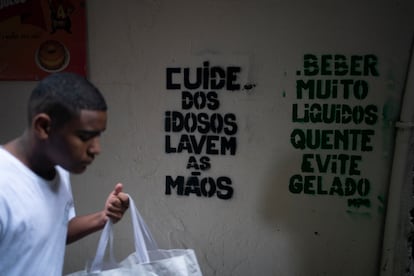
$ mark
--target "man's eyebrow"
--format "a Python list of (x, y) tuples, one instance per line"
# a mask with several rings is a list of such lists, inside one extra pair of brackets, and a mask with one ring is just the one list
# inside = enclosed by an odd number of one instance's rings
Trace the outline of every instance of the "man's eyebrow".
[(92, 137), (96, 136), (100, 136), (102, 134), (103, 130), (85, 130), (81, 129), (76, 131), (78, 135), (84, 135)]

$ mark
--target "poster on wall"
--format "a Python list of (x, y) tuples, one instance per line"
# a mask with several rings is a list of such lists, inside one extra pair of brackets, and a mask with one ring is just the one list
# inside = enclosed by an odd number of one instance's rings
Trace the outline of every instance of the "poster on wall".
[(82, 75), (86, 75), (86, 27), (85, 0), (17, 0), (19, 1), (0, 1), (0, 80), (38, 80), (54, 72), (67, 71), (75, 72)]
[(226, 156), (230, 158), (237, 156), (239, 128), (237, 115), (228, 104), (229, 97), (240, 97), (240, 93), (250, 92), (257, 84), (247, 82), (247, 63), (243, 58), (239, 57), (237, 62), (226, 61), (224, 57), (208, 58), (201, 60), (193, 58), (191, 64), (169, 66), (165, 69), (166, 91), (176, 97), (176, 106), (168, 108), (164, 113), (165, 153), (169, 155), (185, 155), (187, 161), (182, 166), (183, 170), (181, 174), (168, 174), (165, 178), (165, 194), (188, 197), (211, 198), (217, 198), (223, 200), (230, 200), (235, 192), (235, 183), (228, 171), (217, 174), (215, 168), (218, 156)]
[[(313, 54), (309, 53), (303, 55), (303, 64), (296, 72), (295, 98), (291, 110), (291, 118), (295, 126), (290, 135), (290, 141), (293, 148), (301, 153), (301, 161), (295, 174), (291, 176), (289, 183), (289, 191), (293, 194), (305, 194), (319, 197), (323, 196), (337, 197), (346, 199), (347, 213), (351, 215), (369, 216), (373, 205), (377, 205), (379, 211), (383, 209), (384, 198), (382, 192), (378, 192), (379, 187), (375, 187), (376, 182), (367, 171), (367, 163), (375, 152), (376, 146), (375, 142), (378, 135), (378, 125), (388, 117), (385, 113), (381, 114), (381, 108), (370, 95), (379, 95), (377, 90), (380, 74), (379, 66), (380, 62), (377, 55), (369, 53), (348, 55), (335, 53), (321, 54)], [(382, 126), (382, 132), (387, 129)]]

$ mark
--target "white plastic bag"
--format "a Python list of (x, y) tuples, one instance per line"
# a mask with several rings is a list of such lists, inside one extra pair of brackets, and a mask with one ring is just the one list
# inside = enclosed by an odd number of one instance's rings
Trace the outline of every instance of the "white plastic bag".
[[(129, 196), (131, 219), (133, 225), (135, 248), (135, 252), (119, 263), (116, 262), (113, 253), (113, 233), (112, 228), (113, 224), (109, 220), (102, 231), (95, 257), (85, 270), (69, 274), (67, 276), (87, 276), (91, 275), (102, 276), (120, 276), (139, 275), (145, 276), (149, 275), (154, 276), (202, 276), (202, 274), (193, 249), (173, 249), (169, 250), (159, 249), (148, 228), (135, 206), (134, 201)], [(104, 260), (106, 249), (109, 243), (109, 260)]]

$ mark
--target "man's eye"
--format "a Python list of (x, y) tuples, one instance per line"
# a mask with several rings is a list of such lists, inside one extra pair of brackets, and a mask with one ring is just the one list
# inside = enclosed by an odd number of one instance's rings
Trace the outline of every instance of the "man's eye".
[(83, 133), (78, 133), (78, 135), (79, 139), (83, 141), (87, 141), (99, 135), (100, 134), (94, 133), (85, 133), (81, 132)]
[(84, 141), (88, 141), (91, 137), (90, 135), (83, 134), (79, 134), (78, 136), (80, 140)]

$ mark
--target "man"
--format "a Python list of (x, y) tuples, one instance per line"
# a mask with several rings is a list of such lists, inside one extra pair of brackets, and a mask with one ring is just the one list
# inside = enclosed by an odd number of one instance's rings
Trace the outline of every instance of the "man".
[(103, 228), (109, 218), (116, 222), (121, 219), (129, 204), (127, 195), (122, 192), (122, 184), (118, 183), (107, 199), (102, 211), (84, 216), (75, 216), (69, 177), (69, 173), (78, 174), (84, 172), (101, 150), (99, 139), (100, 135), (106, 128), (107, 116), (107, 105), (99, 90), (84, 78), (72, 73), (56, 73), (41, 80), (31, 94), (28, 105), (28, 126), (21, 136), (7, 143), (0, 148), (0, 275), (18, 275), (45, 276), (62, 275), (65, 245)]

